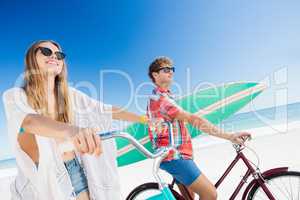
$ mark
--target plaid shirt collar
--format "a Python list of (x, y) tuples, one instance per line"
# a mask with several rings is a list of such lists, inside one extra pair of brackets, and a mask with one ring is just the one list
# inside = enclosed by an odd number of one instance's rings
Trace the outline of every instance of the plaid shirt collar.
[(174, 96), (169, 89), (162, 88), (158, 86), (155, 86), (157, 87), (153, 90), (153, 94), (157, 95), (161, 95), (165, 96), (166, 95), (171, 98), (174, 99)]

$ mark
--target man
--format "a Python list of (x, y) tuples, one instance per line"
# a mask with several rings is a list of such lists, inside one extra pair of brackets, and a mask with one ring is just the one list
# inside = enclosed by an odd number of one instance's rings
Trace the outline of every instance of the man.
[[(169, 89), (172, 83), (175, 70), (173, 66), (172, 60), (166, 57), (159, 57), (152, 62), (149, 67), (148, 74), (152, 81), (156, 87), (153, 91), (155, 98), (151, 98), (148, 109), (148, 117), (156, 121), (171, 122), (173, 129), (174, 144), (177, 150), (170, 152), (161, 164), (160, 168), (166, 171), (171, 175), (181, 184), (187, 186), (191, 195), (194, 196), (193, 192), (199, 195), (201, 200), (213, 200), (217, 199), (217, 193), (215, 187), (199, 169), (193, 160), (193, 152), (191, 140), (191, 137), (185, 125), (186, 122), (191, 124), (198, 129), (203, 131), (211, 135), (228, 140), (234, 143), (243, 144), (243, 137), (250, 137), (250, 134), (245, 132), (237, 133), (228, 133), (203, 118), (187, 112), (178, 107), (175, 102)], [(149, 133), (154, 149), (157, 149), (164, 146), (169, 146), (169, 127), (162, 125), (154, 126), (150, 123), (149, 128)]]

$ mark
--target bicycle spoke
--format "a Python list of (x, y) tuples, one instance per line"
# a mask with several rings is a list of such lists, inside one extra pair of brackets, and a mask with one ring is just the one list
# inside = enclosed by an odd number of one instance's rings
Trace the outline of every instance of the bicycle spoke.
[[(278, 180), (273, 180), (274, 184), (275, 186), (276, 184), (276, 188), (280, 191), (281, 191), (281, 192), (288, 200), (288, 194), (287, 194), (282, 190), (280, 186), (277, 186), (279, 185), (275, 182)], [(288, 193), (288, 192), (287, 191), (287, 193)]]
[[(268, 187), (271, 193), (275, 198), (275, 199), (279, 199), (278, 196), (280, 194), (276, 194), (273, 192), (271, 191), (274, 191), (274, 189), (271, 189), (275, 187), (275, 186), (271, 185), (268, 185)], [(276, 188), (280, 190), (280, 186), (279, 188), (276, 184), (276, 187)], [(275, 191), (276, 191), (277, 190), (275, 190)], [(283, 194), (284, 196), (284, 193)]]
[[(287, 185), (283, 183), (282, 186), (283, 186), (287, 193), (288, 194), (290, 195), (288, 190), (286, 186)], [(282, 184), (282, 181), (280, 177), (279, 179)]]
[[(266, 184), (267, 187), (270, 191), (272, 194), (275, 198), (275, 199), (279, 199), (276, 194), (273, 194), (273, 192), (271, 192), (272, 191), (274, 190), (270, 189), (274, 186), (268, 185)], [(267, 195), (266, 194), (261, 187), (258, 192), (259, 192), (265, 197), (261, 199), (268, 199)]]
[(292, 200), (294, 200), (293, 196), (293, 192), (291, 182), (291, 178), (289, 178), (289, 182), (291, 191), (291, 194)]
[[(266, 181), (265, 185), (269, 190), (276, 200), (299, 200), (300, 194), (300, 177), (299, 175), (295, 176), (287, 174), (288, 175), (283, 175), (276, 177), (274, 177)], [(264, 199), (262, 200), (267, 200), (269, 199), (264, 191), (260, 186), (253, 195), (253, 199), (257, 200)]]
[[(259, 199), (265, 200), (266, 198), (266, 196), (264, 192), (260, 191), (261, 195), (257, 197), (259, 197)], [(264, 196), (261, 196), (262, 195)]]
[[(274, 191), (280, 191), (283, 196), (287, 197), (287, 195), (285, 193), (278, 185), (275, 181), (274, 179), (272, 183), (274, 184), (270, 184), (268, 180), (268, 182), (266, 182), (266, 185), (269, 190), (276, 199), (281, 199), (279, 198), (278, 197), (279, 194), (274, 194)], [(259, 187), (259, 190), (257, 190), (265, 196), (264, 199), (268, 198), (267, 197), (267, 196), (261, 187), (260, 189)], [(282, 196), (281, 194), (280, 196)]]
[(299, 200), (300, 198), (299, 199), (300, 195), (300, 178), (298, 181), (298, 196), (297, 200)]

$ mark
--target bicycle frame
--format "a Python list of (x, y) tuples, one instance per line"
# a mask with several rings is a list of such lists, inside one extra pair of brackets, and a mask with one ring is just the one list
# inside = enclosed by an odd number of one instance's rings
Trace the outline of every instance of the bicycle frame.
[[(272, 173), (276, 173), (279, 171), (286, 171), (287, 167), (271, 169), (263, 173), (262, 174), (259, 170), (255, 170), (251, 165), (248, 160), (245, 156), (242, 151), (243, 148), (239, 145), (233, 145), (236, 150), (237, 154), (233, 161), (231, 163), (227, 168), (223, 174), (215, 184), (215, 187), (218, 188), (231, 171), (237, 163), (241, 159), (246, 166), (247, 170), (243, 177), (229, 199), (230, 200), (234, 200), (246, 182), (250, 175), (251, 175), (255, 178), (254, 179), (248, 186), (245, 191), (243, 195), (243, 200), (245, 199), (247, 194), (253, 185), (258, 184), (260, 185), (270, 200), (275, 200), (274, 196), (272, 195), (270, 191), (265, 184), (265, 179), (264, 181), (263, 175)], [(185, 188), (190, 200), (191, 200), (191, 198), (188, 193), (187, 188)]]
[(257, 182), (262, 188), (266, 194), (270, 199), (271, 200), (275, 200), (275, 199), (267, 187), (266, 187), (264, 179), (261, 176), (260, 172), (257, 172), (251, 165), (245, 156), (241, 151), (238, 151), (236, 156), (235, 158), (215, 185), (216, 188), (220, 185), (230, 172), (239, 160), (242, 160), (245, 165), (246, 165), (247, 169), (247, 170), (241, 181), (239, 183), (237, 187), (229, 199), (232, 200), (236, 197), (246, 182), (249, 176), (252, 174), (254, 178)]

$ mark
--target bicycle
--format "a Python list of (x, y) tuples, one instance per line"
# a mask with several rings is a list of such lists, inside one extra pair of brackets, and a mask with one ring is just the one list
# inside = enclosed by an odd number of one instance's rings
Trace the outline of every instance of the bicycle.
[[(260, 199), (279, 200), (300, 200), (300, 172), (296, 171), (289, 171), (288, 167), (273, 168), (263, 172), (260, 171), (259, 166), (259, 159), (255, 151), (245, 145), (232, 144), (237, 154), (235, 158), (227, 168), (223, 174), (215, 184), (215, 187), (218, 188), (239, 160), (243, 161), (247, 168), (247, 170), (245, 174), (242, 178), (229, 199), (234, 200), (237, 196), (242, 188), (247, 182), (249, 177), (252, 175), (253, 179), (247, 186), (242, 196), (242, 200), (256, 200)], [(145, 183), (132, 190), (125, 200), (163, 199), (159, 195), (153, 197), (153, 191), (161, 190), (162, 186), (166, 187), (166, 184), (162, 184), (157, 178), (158, 182), (153, 182)], [(178, 183), (173, 179), (172, 184), (167, 184), (174, 197), (178, 200), (193, 200), (186, 186), (181, 185), (184, 191), (184, 195), (174, 189), (175, 183), (179, 187)], [(248, 160), (244, 153), (242, 151), (246, 148), (252, 150), (258, 158), (258, 163), (257, 165)], [(296, 188), (292, 190), (293, 182)], [(146, 193), (149, 193), (150, 197), (148, 199)], [(277, 185), (282, 184), (281, 187)]]
[[(235, 190), (229, 199), (234, 200), (250, 176), (251, 174), (254, 178), (248, 185), (243, 193), (242, 200), (256, 200), (260, 199), (279, 200), (300, 200), (300, 172), (296, 171), (289, 171), (287, 167), (273, 168), (261, 173), (259, 167), (259, 161), (257, 165), (249, 161), (242, 152), (244, 148), (249, 148), (248, 146), (233, 144), (237, 154), (236, 156), (219, 180), (215, 183), (216, 189), (220, 185), (233, 168), (238, 161), (242, 160), (248, 169)], [(149, 151), (131, 135), (125, 132), (113, 131), (109, 132), (97, 134), (104, 140), (119, 137), (126, 139), (142, 153), (148, 158), (154, 159), (153, 166), (153, 173), (154, 177), (157, 182), (151, 182), (142, 184), (131, 191), (125, 200), (192, 200), (192, 199), (188, 192), (186, 187), (184, 187), (187, 194), (185, 197), (174, 189), (174, 185), (177, 184), (174, 179), (170, 185), (163, 182), (158, 173), (160, 164), (171, 150), (176, 150), (172, 145), (173, 143), (172, 134), (170, 135), (171, 145), (160, 149), (156, 152), (152, 153)], [(299, 187), (295, 197), (293, 190), (294, 189), (288, 190), (287, 186), (292, 186), (292, 182)], [(67, 148), (74, 148), (72, 142), (67, 142), (59, 147), (62, 149)], [(289, 180), (281, 181), (279, 183), (286, 183), (282, 187), (278, 187), (278, 181), (274, 185), (276, 186), (270, 185), (278, 179), (288, 179)], [(251, 164), (255, 165), (255, 170)], [(291, 181), (292, 178), (295, 181)], [(260, 196), (261, 193), (263, 197)]]

